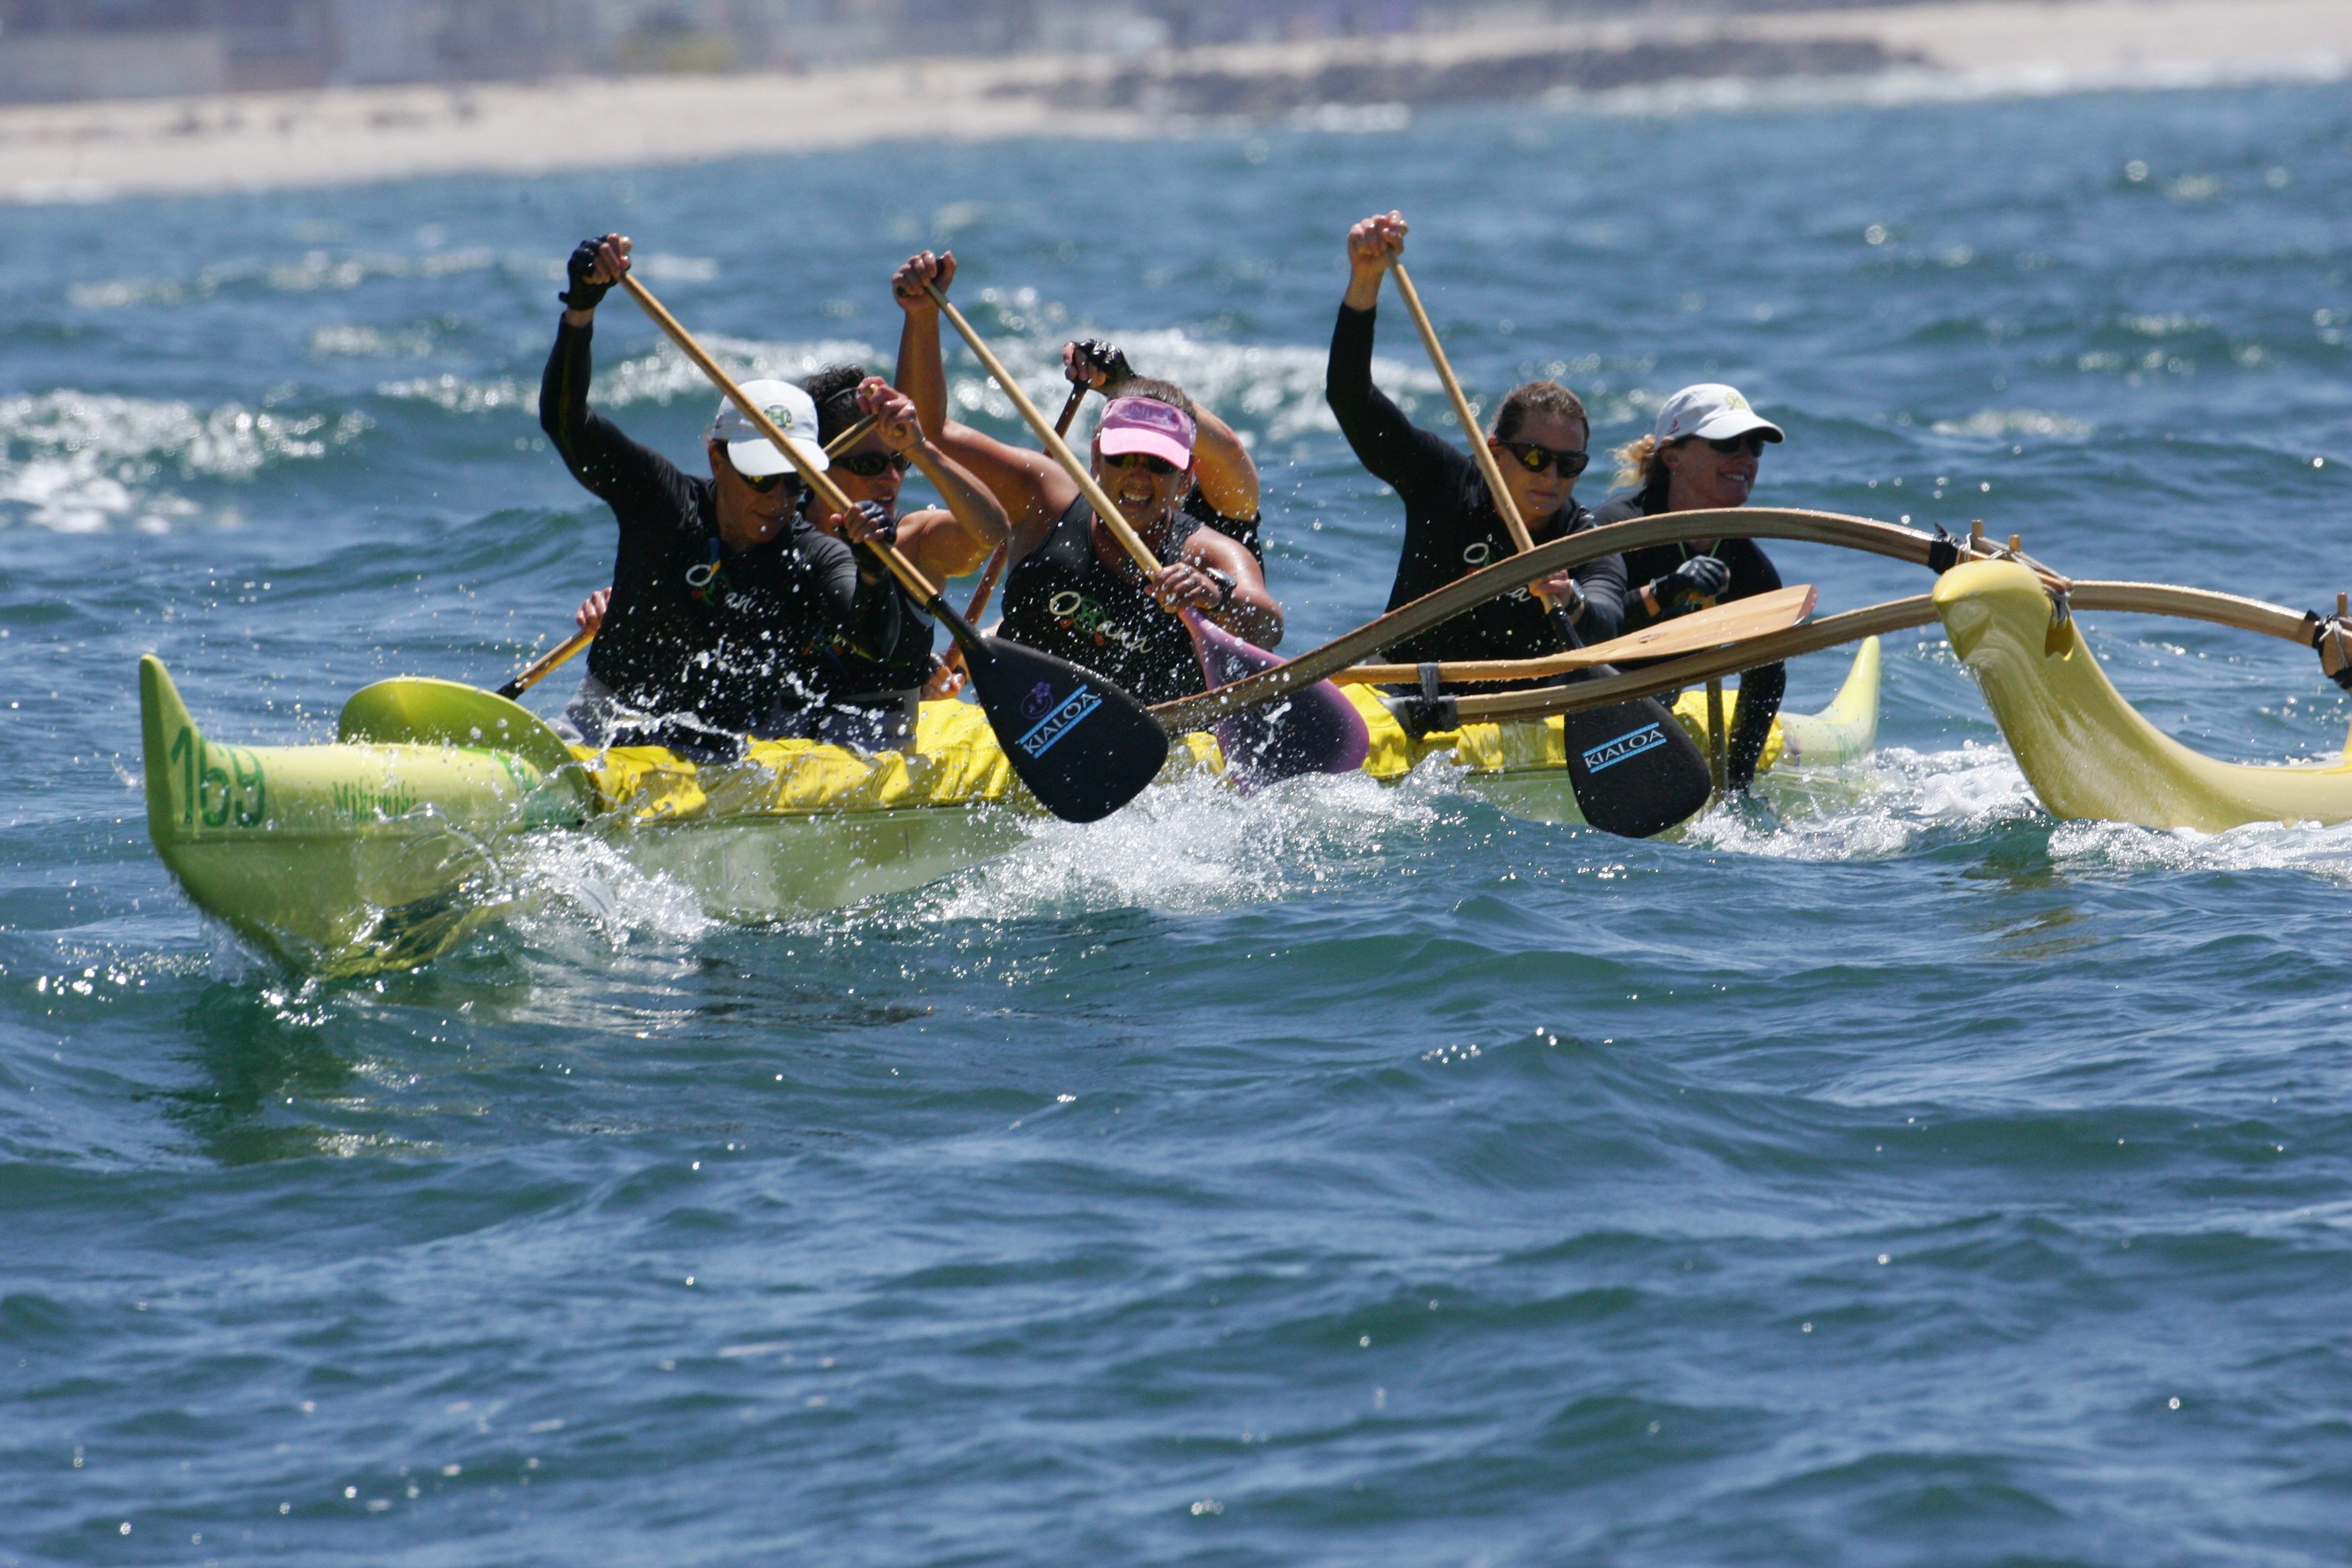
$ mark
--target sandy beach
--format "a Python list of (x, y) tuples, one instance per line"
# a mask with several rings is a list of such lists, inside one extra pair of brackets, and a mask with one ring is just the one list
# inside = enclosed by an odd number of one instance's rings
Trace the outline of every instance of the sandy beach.
[(2352, 6), (2342, 0), (1987, 0), (1978, 3), (1533, 26), (1118, 56), (1032, 56), (927, 59), (805, 73), (577, 79), (545, 83), (352, 89), (17, 107), (0, 110), (0, 200), (36, 202), (364, 182), (435, 174), (661, 164), (744, 153), (834, 148), (890, 139), (1139, 136), (1270, 114), (1374, 115), (1370, 123), (1394, 124), (1415, 105), (1507, 98), (1605, 103), (1696, 83), (1721, 93), (1760, 84), (1832, 82), (1861, 93), (2025, 93), (2269, 79), (2335, 79), (2352, 73)]

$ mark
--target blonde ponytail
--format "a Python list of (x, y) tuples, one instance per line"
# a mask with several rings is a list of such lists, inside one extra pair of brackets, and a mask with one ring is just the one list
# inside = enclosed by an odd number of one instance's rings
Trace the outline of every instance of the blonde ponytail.
[(1614, 482), (1619, 489), (1645, 487), (1651, 476), (1658, 447), (1655, 434), (1645, 434), (1612, 453), (1619, 467)]

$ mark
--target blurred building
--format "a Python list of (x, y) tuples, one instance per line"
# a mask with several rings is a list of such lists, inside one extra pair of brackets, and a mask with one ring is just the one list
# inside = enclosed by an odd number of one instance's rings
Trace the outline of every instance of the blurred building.
[[(528, 79), (564, 74), (794, 68), (847, 59), (1045, 48), (1122, 53), (1223, 42), (1387, 33), (1459, 23), (1473, 15), (1530, 21), (1573, 12), (1675, 9), (1694, 0), (1544, 0), (1498, 6), (1494, 0), (0, 0), (0, 100), (49, 100), (394, 82)], [(1792, 0), (1695, 0), (1709, 10), (1778, 7)]]

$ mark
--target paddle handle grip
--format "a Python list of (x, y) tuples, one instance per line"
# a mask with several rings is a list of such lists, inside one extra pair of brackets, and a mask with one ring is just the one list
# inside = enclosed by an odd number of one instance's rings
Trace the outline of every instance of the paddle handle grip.
[(961, 312), (934, 284), (926, 284), (925, 289), (989, 374), (1005, 392), (1048, 453), (1062, 467), (1116, 539), (1149, 577), (1156, 577), (1160, 564), (1084, 464), (1080, 463), (1058, 429), (1044, 418), (1042, 414)]
[(527, 667), (498, 689), (497, 694), (510, 700), (517, 699), (590, 643), (596, 635), (593, 630), (582, 629)]
[(1085, 383), (1074, 384), (1055, 424), (1055, 434), (1066, 438), (1088, 388)]
[(879, 422), (878, 416), (868, 414), (863, 416), (824, 445), (829, 458), (841, 454), (873, 429)]
[[(810, 464), (766, 414), (630, 272), (624, 271), (619, 280), (654, 321), (744, 415), (748, 422), (790, 460), (818, 502), (835, 513), (846, 515), (856, 508), (824, 472)], [(908, 590), (926, 605), (940, 597), (939, 591), (889, 542), (876, 541), (870, 547)]]

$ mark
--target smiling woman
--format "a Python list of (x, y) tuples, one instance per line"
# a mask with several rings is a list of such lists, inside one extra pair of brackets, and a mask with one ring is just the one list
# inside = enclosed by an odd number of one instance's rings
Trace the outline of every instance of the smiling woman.
[[(1680, 390), (1662, 405), (1653, 431), (1619, 450), (1620, 481), (1634, 487), (1609, 499), (1594, 515), (1601, 525), (1663, 512), (1741, 508), (1752, 494), (1764, 446), (1784, 440), (1782, 429), (1756, 413), (1738, 389), (1720, 384), (1700, 384)], [(1755, 542), (1730, 538), (1630, 552), (1624, 559), (1627, 584), (1623, 630), (1630, 633), (1707, 605), (1774, 591), (1782, 585), (1777, 570)], [(1785, 667), (1775, 664), (1743, 672), (1737, 714), (1726, 746), (1725, 784), (1737, 792), (1748, 788), (1785, 690)]]
[(908, 259), (893, 279), (893, 294), (905, 314), (897, 378), (920, 412), (923, 431), (991, 489), (1012, 519), (1002, 629), (1007, 638), (1096, 671), (1150, 703), (1174, 700), (1206, 689), (1206, 675), (1181, 613), (1191, 612), (1242, 640), (1270, 649), (1282, 638), (1284, 611), (1268, 592), (1258, 560), (1244, 544), (1183, 510), (1194, 489), (1257, 493), (1255, 467), (1230, 428), (1171, 384), (1136, 376), (1121, 381), (1100, 418), (1092, 445), (1092, 478), (1159, 565), (1149, 578), (1061, 466), (1043, 453), (1013, 446), (946, 417), (946, 383), (939, 333), (940, 308), (955, 273), (954, 257), (923, 252)]

